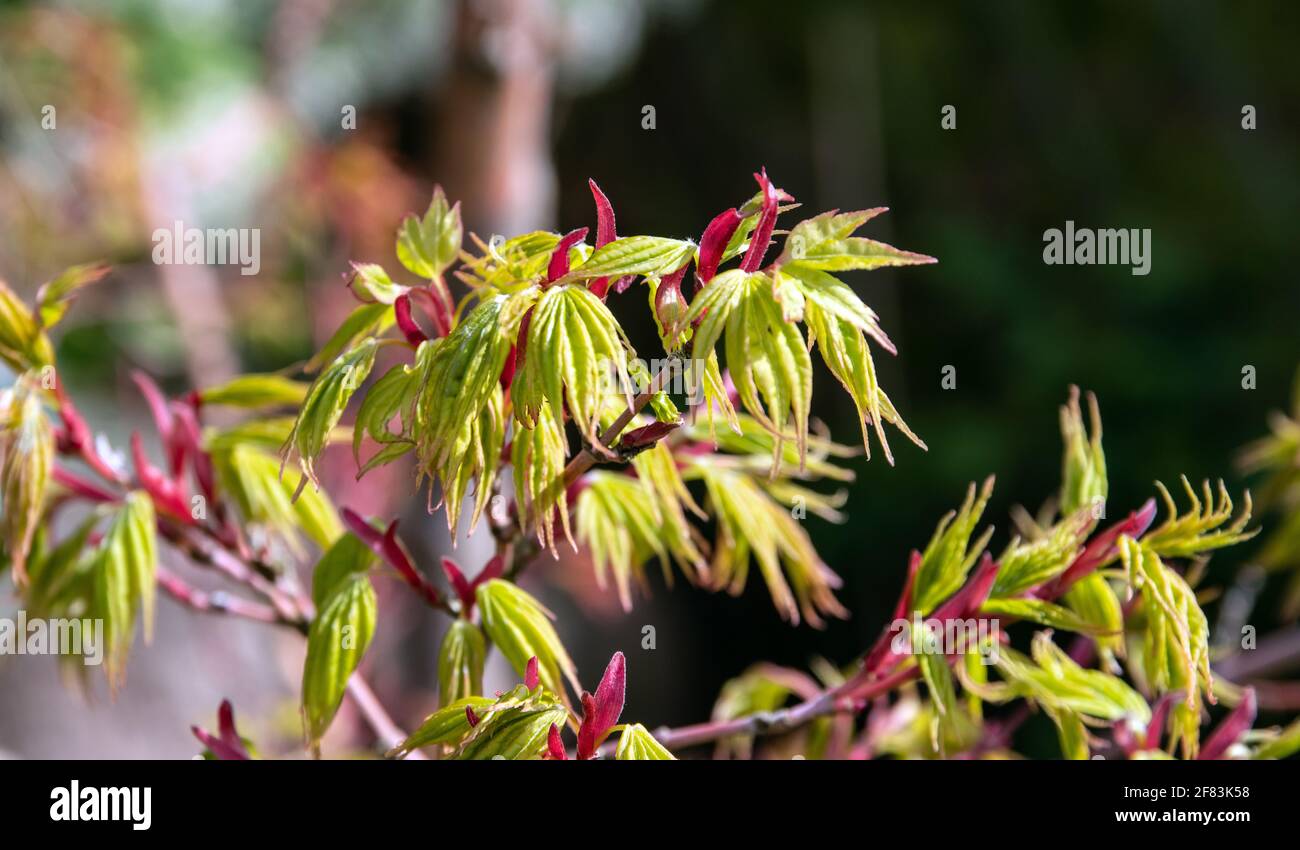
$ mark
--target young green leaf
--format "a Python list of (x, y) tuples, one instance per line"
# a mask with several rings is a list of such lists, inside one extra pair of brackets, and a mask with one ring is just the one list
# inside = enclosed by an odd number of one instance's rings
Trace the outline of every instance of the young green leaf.
[[(399, 364), (394, 366), (371, 386), (361, 402), (353, 429), (353, 456), (358, 468), (358, 479), (377, 466), (390, 462), (414, 448), (415, 443), (407, 431), (415, 426), (415, 406), (420, 380), (420, 372), (405, 364)], [(361, 461), (361, 449), (366, 435), (380, 445), (380, 449), (365, 462)], [(402, 417), (402, 432), (394, 433), (389, 430), (389, 422), (400, 413)], [(417, 364), (426, 348), (435, 345), (426, 341), (417, 353)]]
[(393, 281), (382, 267), (376, 264), (366, 264), (352, 263), (354, 275), (348, 284), (356, 297), (364, 303), (375, 302), (391, 306), (402, 295), (408, 292), (410, 288)]
[(1158, 693), (1182, 692), (1184, 698), (1173, 710), (1171, 721), (1175, 737), (1180, 740), (1184, 757), (1195, 758), (1199, 745), (1199, 729), (1203, 696), (1215, 702), (1214, 686), (1210, 665), (1208, 621), (1197, 600), (1195, 593), (1183, 577), (1166, 565), (1145, 539), (1141, 543), (1123, 535), (1118, 543), (1131, 590), (1141, 594), (1145, 619), (1142, 666), (1152, 688)]
[(553, 616), (534, 598), (516, 585), (502, 579), (493, 579), (480, 586), (476, 594), (486, 634), (522, 678), (529, 659), (538, 658), (540, 683), (555, 695), (564, 695), (564, 678), (568, 679), (576, 692), (580, 690), (575, 667), (551, 623)]
[(806, 532), (790, 512), (776, 502), (749, 476), (725, 469), (703, 466), (697, 472), (705, 482), (712, 511), (717, 518), (718, 536), (713, 552), (712, 573), (714, 585), (737, 595), (743, 590), (749, 571), (751, 553), (756, 561), (779, 613), (785, 619), (796, 625), (801, 616), (818, 629), (824, 625), (822, 615), (844, 618), (848, 613), (833, 595), (842, 580), (820, 558)]
[(355, 573), (336, 586), (310, 626), (302, 685), (302, 704), (307, 742), (315, 749), (336, 714), (349, 679), (359, 664), (373, 636), (377, 613), (376, 597), (370, 579), (363, 573)]
[(826, 309), (824, 305), (810, 298), (805, 306), (804, 317), (809, 330), (809, 342), (818, 348), (827, 367), (854, 400), (861, 428), (864, 449), (870, 459), (869, 426), (874, 430), (889, 464), (893, 465), (894, 460), (884, 427), (885, 422), (891, 423), (915, 444), (924, 450), (927, 446), (905, 423), (885, 391), (879, 385), (872, 356), (863, 331), (851, 321)]
[(378, 302), (370, 304), (361, 304), (352, 311), (321, 349), (304, 367), (305, 372), (314, 373), (327, 364), (331, 363), (343, 352), (354, 348), (364, 338), (377, 336), (385, 332), (395, 324), (394, 310), (390, 306)]
[(306, 398), (309, 388), (307, 384), (274, 374), (246, 374), (232, 379), (224, 384), (203, 390), (199, 394), (200, 403), (208, 405), (222, 405), (253, 409), (267, 407), (300, 406)]
[(455, 746), (473, 730), (467, 716), (467, 707), (478, 715), (496, 702), (491, 697), (471, 696), (452, 702), (427, 717), (420, 726), (401, 743), (386, 754), (387, 758), (402, 758), (416, 749), (428, 746)]
[(1041, 538), (1027, 543), (1016, 537), (998, 559), (1001, 566), (990, 595), (995, 598), (1015, 596), (1024, 591), (1051, 580), (1064, 571), (1081, 551), (1085, 540), (1094, 523), (1088, 511), (1076, 511), (1068, 514)]
[(1064, 447), (1062, 481), (1060, 496), (1062, 514), (1067, 516), (1081, 509), (1104, 505), (1108, 490), (1105, 459), (1101, 444), (1102, 431), (1099, 410), (1095, 396), (1089, 392), (1088, 397), (1091, 425), (1090, 436), (1083, 423), (1079, 402), (1079, 389), (1072, 385), (1068, 403), (1060, 408), (1060, 425)]
[(971, 539), (992, 493), (994, 479), (990, 475), (978, 492), (974, 483), (970, 485), (965, 501), (960, 509), (945, 516), (940, 522), (931, 540), (922, 554), (922, 562), (913, 584), (912, 605), (922, 615), (927, 615), (941, 602), (962, 587), (971, 568), (983, 552), (992, 533), (991, 527), (972, 543)]
[(630, 724), (624, 726), (615, 755), (616, 760), (675, 760), (674, 756), (641, 724)]
[(543, 403), (566, 410), (589, 441), (595, 442), (600, 413), (613, 382), (631, 406), (631, 385), (627, 370), (628, 359), (636, 355), (604, 302), (584, 288), (576, 285), (552, 285), (538, 299), (527, 328), (526, 340), (511, 388), (516, 420), (528, 428), (535, 428)]
[(312, 602), (317, 609), (323, 609), (342, 588), (357, 575), (367, 573), (376, 561), (376, 557), (368, 545), (353, 534), (348, 533), (343, 535), (321, 555), (312, 573)]
[(522, 528), (530, 521), (535, 524), (537, 536), (542, 545), (554, 551), (554, 528), (557, 513), (565, 538), (572, 541), (566, 490), (562, 476), (568, 451), (563, 428), (548, 402), (539, 409), (535, 425), (532, 430), (515, 425), (511, 449), (514, 485), (520, 505), (519, 518)]
[(16, 373), (53, 364), (54, 358), (52, 345), (32, 312), (4, 282), (0, 279), (0, 359)]
[(499, 381), (518, 322), (511, 317), (511, 304), (519, 299), (499, 296), (484, 301), (446, 337), (436, 344), (426, 343), (417, 354), (416, 370), (421, 373), (415, 410), (414, 430), (421, 473), (441, 482), (444, 501), (448, 507), (449, 528), (456, 529), (462, 500), (471, 480), (477, 479), (477, 500), (473, 518), (476, 523), (491, 490), (505, 436), (505, 418)]
[(460, 204), (449, 205), (441, 186), (436, 186), (431, 203), (423, 217), (408, 214), (398, 232), (397, 255), (401, 264), (414, 274), (430, 280), (440, 277), (455, 260), (460, 250), (463, 232)]
[(531, 692), (523, 685), (519, 685), (479, 714), (479, 719), (452, 758), (458, 760), (485, 760), (490, 759), (525, 760), (539, 757), (546, 748), (549, 730), (552, 725), (563, 725), (568, 715), (568, 709), (551, 694), (541, 688)]
[(1169, 516), (1163, 524), (1149, 532), (1143, 539), (1143, 544), (1158, 555), (1173, 558), (1188, 558), (1254, 538), (1259, 530), (1243, 531), (1251, 518), (1251, 500), (1249, 491), (1245, 492), (1244, 506), (1239, 516), (1233, 520), (1233, 503), (1222, 481), (1219, 482), (1217, 504), (1208, 481), (1203, 482), (1203, 491), (1200, 499), (1184, 475), (1182, 482), (1191, 504), (1190, 510), (1185, 514), (1179, 515), (1173, 498), (1162, 483), (1156, 482)]
[(787, 238), (784, 250), (777, 263), (781, 268), (804, 268), (828, 271), (838, 271), (936, 263), (937, 259), (925, 255), (901, 250), (880, 242), (850, 235), (864, 223), (886, 209), (876, 209), (847, 213), (828, 212), (800, 223), (793, 228)]
[(582, 265), (569, 272), (566, 279), (586, 279), (632, 275), (665, 275), (682, 267), (694, 256), (695, 246), (688, 241), (648, 236), (631, 236), (617, 239), (595, 250)]
[(24, 378), (9, 395), (7, 403), (0, 402), (0, 503), (0, 529), (17, 584), (26, 583), (26, 562), (32, 547), (33, 537), (41, 521), (55, 447), (53, 431), (36, 391)]
[(350, 351), (339, 356), (314, 382), (300, 410), (292, 432), (281, 449), (282, 466), (294, 455), (303, 474), (298, 486), (300, 491), (308, 480), (317, 485), (314, 464), (328, 443), (330, 435), (340, 419), (351, 397), (366, 379), (373, 365), (377, 346), (373, 339), (367, 339)]
[(1063, 598), (1064, 603), (1087, 624), (1089, 631), (1093, 632), (1107, 669), (1118, 669), (1114, 659), (1125, 654), (1123, 607), (1107, 579), (1101, 573), (1092, 572), (1070, 587)]
[(41, 286), (37, 293), (37, 309), (41, 327), (50, 328), (60, 321), (81, 289), (100, 280), (109, 273), (110, 267), (101, 263), (93, 263), (70, 267), (53, 279)]
[(272, 533), (287, 545), (292, 553), (299, 556), (304, 551), (300, 536), (305, 536), (323, 549), (328, 547), (343, 533), (336, 510), (326, 492), (308, 488), (296, 493), (294, 483), (281, 477), (281, 462), (254, 442), (232, 439), (218, 444), (212, 451), (213, 466), (221, 489), (230, 495), (240, 514), (246, 522)]
[(452, 622), (443, 639), (438, 660), (438, 674), (440, 701), (445, 706), (481, 693), (486, 651), (486, 642), (482, 631), (469, 620), (458, 618)]
[(93, 583), (92, 611), (104, 621), (105, 671), (114, 689), (122, 682), (137, 613), (142, 611), (146, 641), (151, 637), (155, 592), (156, 550), (154, 509), (149, 497), (144, 492), (134, 491), (127, 495), (98, 545), (92, 567)]

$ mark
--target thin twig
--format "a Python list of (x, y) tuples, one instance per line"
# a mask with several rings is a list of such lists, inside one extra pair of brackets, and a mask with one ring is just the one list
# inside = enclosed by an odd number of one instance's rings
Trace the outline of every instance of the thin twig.
[(302, 623), (285, 620), (273, 606), (235, 596), (223, 591), (210, 592), (194, 587), (175, 574), (163, 567), (158, 567), (155, 576), (158, 586), (174, 600), (198, 612), (230, 615), (263, 623), (293, 626), (301, 631)]
[[(385, 751), (392, 749), (404, 741), (408, 736), (392, 719), (367, 683), (359, 673), (354, 673), (347, 683), (347, 691), (373, 731), (383, 744)], [(413, 750), (404, 757), (414, 760), (426, 760), (426, 756), (418, 750)]]

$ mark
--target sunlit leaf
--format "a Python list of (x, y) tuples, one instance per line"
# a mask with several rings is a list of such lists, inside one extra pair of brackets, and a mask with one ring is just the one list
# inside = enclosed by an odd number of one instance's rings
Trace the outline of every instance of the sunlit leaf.
[(486, 651), (486, 642), (482, 631), (470, 621), (458, 618), (452, 622), (445, 635), (439, 652), (438, 665), (439, 697), (442, 705), (448, 705), (481, 693)]
[(315, 462), (325, 448), (351, 397), (366, 379), (373, 365), (377, 346), (373, 339), (367, 339), (352, 350), (340, 356), (318, 376), (302, 405), (292, 432), (281, 449), (282, 463), (295, 456), (305, 479), (316, 483)]
[(478, 605), (482, 615), (483, 627), (490, 639), (522, 678), (530, 658), (537, 657), (541, 685), (556, 695), (564, 695), (564, 678), (568, 679), (576, 692), (580, 690), (575, 667), (552, 624), (553, 615), (525, 591), (508, 581), (493, 579), (480, 586), (477, 591)]
[(990, 476), (978, 492), (974, 483), (970, 485), (965, 501), (959, 511), (951, 512), (942, 519), (922, 555), (922, 562), (915, 579), (912, 598), (913, 607), (923, 615), (929, 614), (938, 604), (958, 590), (965, 582), (967, 575), (986, 547), (992, 528), (972, 543), (972, 536), (992, 493), (993, 480)]
[(209, 405), (224, 405), (245, 408), (296, 406), (302, 404), (310, 388), (307, 384), (274, 374), (246, 374), (232, 379), (224, 384), (203, 390), (199, 394), (200, 402)]
[(365, 572), (359, 572), (338, 583), (310, 626), (302, 684), (302, 702), (306, 736), (309, 744), (316, 747), (331, 723), (339, 707), (349, 679), (359, 664), (373, 636), (377, 614), (377, 605), (374, 590)]
[(675, 760), (674, 756), (641, 724), (630, 724), (625, 726), (621, 734), (615, 756), (615, 760)]

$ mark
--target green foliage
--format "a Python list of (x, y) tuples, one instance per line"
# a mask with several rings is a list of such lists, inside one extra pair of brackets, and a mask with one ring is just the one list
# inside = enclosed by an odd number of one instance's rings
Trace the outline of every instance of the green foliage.
[(707, 489), (710, 507), (718, 521), (718, 538), (713, 551), (712, 574), (714, 584), (736, 595), (742, 591), (747, 581), (751, 557), (756, 561), (779, 613), (787, 620), (798, 624), (801, 616), (814, 626), (823, 626), (822, 614), (844, 618), (847, 614), (832, 592), (842, 581), (816, 552), (806, 531), (791, 515), (748, 476), (724, 469), (706, 467), (698, 469)]
[(1089, 392), (1088, 399), (1091, 427), (1091, 435), (1083, 424), (1078, 388), (1072, 386), (1068, 403), (1060, 410), (1060, 424), (1063, 441), (1065, 445), (1060, 496), (1060, 509), (1063, 515), (1070, 515), (1082, 509), (1104, 505), (1108, 490), (1105, 459), (1101, 444), (1102, 430), (1099, 410), (1095, 396)]
[(695, 246), (687, 241), (648, 236), (633, 236), (615, 240), (593, 251), (586, 261), (567, 275), (565, 280), (588, 279), (603, 277), (618, 277), (626, 275), (664, 275), (676, 270), (686, 264), (695, 253)]
[(1183, 699), (1173, 710), (1171, 724), (1185, 757), (1195, 757), (1199, 744), (1199, 730), (1203, 696), (1215, 702), (1214, 684), (1210, 669), (1209, 634), (1208, 621), (1187, 581), (1163, 562), (1147, 538), (1140, 542), (1123, 536), (1120, 540), (1120, 551), (1131, 590), (1140, 593), (1145, 623), (1141, 664), (1142, 676), (1157, 693), (1181, 692)]
[(641, 724), (629, 724), (624, 727), (620, 737), (615, 756), (616, 760), (675, 760), (674, 756), (656, 740), (652, 734)]
[(286, 544), (292, 553), (299, 556), (303, 553), (302, 538), (307, 538), (323, 549), (329, 546), (343, 533), (337, 511), (326, 493), (311, 488), (299, 491), (295, 484), (281, 477), (281, 463), (276, 457), (243, 436), (227, 434), (226, 440), (215, 443), (211, 457), (221, 488), (232, 500), (246, 524), (259, 532), (269, 534)]
[[(557, 532), (591, 558), (601, 588), (611, 583), (625, 610), (652, 559), (671, 583), (678, 568), (691, 582), (739, 594), (756, 564), (780, 617), (817, 626), (848, 613), (834, 596), (841, 579), (819, 555), (803, 522), (808, 514), (841, 523), (846, 496), (816, 483), (854, 480), (844, 462), (859, 450), (836, 442), (812, 416), (813, 347), (854, 401), (867, 456), (873, 430), (888, 462), (895, 460), (883, 426), (891, 424), (924, 449), (878, 382), (871, 344), (895, 351), (874, 313), (835, 273), (934, 261), (852, 234), (883, 210), (825, 213), (793, 225), (778, 258), (763, 266), (777, 214), (794, 209), (763, 175), (759, 195), (716, 218), (700, 243), (648, 236), (616, 238), (610, 205), (595, 186), (599, 223), (596, 245), (541, 231), (463, 249), (461, 211), (437, 189), (426, 213), (404, 220), (395, 245), (398, 262), (421, 282), (407, 286), (376, 264), (356, 263), (349, 287), (362, 302), (305, 368), (311, 385), (281, 374), (251, 374), (173, 401), (150, 396), (167, 462), (161, 471), (139, 460), (131, 473), (104, 462), (74, 407), (47, 378), (54, 351), (45, 330), (59, 321), (78, 290), (103, 276), (102, 266), (76, 267), (43, 287), (32, 311), (0, 283), (0, 357), (21, 376), (0, 398), (0, 463), (5, 551), (29, 608), (54, 615), (92, 614), (106, 620), (109, 681), (120, 684), (137, 616), (151, 632), (155, 585), (182, 603), (307, 631), (301, 698), (306, 740), (316, 752), (373, 638), (379, 611), (370, 572), (381, 558), (434, 609), (455, 615), (438, 652), (439, 708), (388, 755), (399, 758), (423, 746), (452, 759), (567, 759), (560, 729), (578, 731), (578, 758), (593, 756), (611, 731), (620, 731), (617, 760), (672, 760), (670, 751), (640, 723), (617, 726), (625, 695), (622, 654), (616, 655), (594, 695), (584, 693), (548, 610), (514, 582), (541, 545), (554, 552)], [(1099, 526), (1108, 488), (1098, 403), (1088, 394), (1089, 424), (1073, 387), (1060, 418), (1064, 449), (1059, 504), (1018, 522), (1021, 533), (975, 571), (994, 530), (978, 532), (994, 487), (991, 476), (938, 524), (896, 606), (902, 612), (1038, 625), (1096, 643), (1101, 669), (1083, 667), (1040, 630), (1027, 657), (1000, 640), (907, 655), (884, 640), (842, 671), (822, 661), (816, 676), (760, 664), (727, 683), (714, 710), (720, 754), (750, 757), (756, 736), (803, 725), (800, 754), (836, 758), (854, 750), (913, 757), (1004, 754), (997, 727), (984, 724), (984, 701), (1030, 700), (1052, 720), (1066, 758), (1088, 759), (1097, 729), (1134, 758), (1157, 758), (1147, 695), (1181, 695), (1167, 722), (1184, 757), (1198, 754), (1203, 702), (1214, 702), (1207, 618), (1189, 580), (1170, 559), (1195, 559), (1249, 539), (1250, 495), (1236, 518), (1225, 487), (1198, 495), (1184, 479), (1191, 507), (1183, 515), (1160, 484), (1169, 518), (1148, 534), (1149, 506), (1110, 527)], [(346, 510), (347, 534), (328, 495), (306, 485), (327, 445), (350, 435), (359, 474), (406, 457), (439, 493), (449, 527), (455, 530), (468, 503), (472, 530), (510, 469), (517, 505), (490, 515), (496, 555), (473, 582), (444, 562), (453, 597), (443, 593), (392, 539)], [(660, 336), (673, 359), (689, 352), (688, 406), (638, 359), (607, 301), (638, 278), (645, 282)], [(261, 600), (219, 598), (156, 568), (158, 530), (181, 552), (220, 569)], [(1300, 746), (1296, 731), (1235, 733), (1233, 754), (1282, 758)], [(1282, 488), (1297, 486), (1290, 430), (1256, 451)], [(485, 697), (484, 667), (495, 647), (526, 683)], [(238, 408), (244, 421), (198, 433), (201, 412), (214, 405)], [(298, 586), (286, 551), (301, 560), (319, 548), (309, 598)], [(56, 540), (51, 514), (67, 500), (91, 505)], [(56, 452), (75, 456), (99, 478), (85, 481), (54, 462)], [(175, 511), (196, 490), (212, 501), (210, 516)], [(688, 305), (678, 286), (693, 261), (702, 286)], [(399, 358), (366, 389), (380, 349)], [(742, 414), (734, 409), (716, 351), (720, 342)], [(859, 736), (860, 702), (879, 712)], [(354, 394), (359, 400), (352, 429), (340, 425)], [(448, 278), (470, 287), (457, 305)], [(267, 415), (267, 409), (293, 406), (295, 417)], [(580, 449), (569, 451), (568, 426), (580, 436)], [(740, 267), (716, 273), (717, 265), (741, 257)], [(290, 458), (303, 475), (283, 480)]]
[(869, 270), (889, 266), (901, 266), (934, 263), (936, 259), (920, 254), (900, 250), (886, 244), (865, 238), (850, 235), (870, 219), (886, 211), (884, 208), (845, 213), (827, 212), (794, 226), (787, 238), (784, 251), (777, 263), (782, 268), (800, 268), (827, 271)]
[(108, 266), (100, 263), (71, 266), (51, 280), (40, 287), (37, 294), (37, 314), (40, 326), (48, 329), (60, 322), (71, 304), (82, 289), (104, 278), (110, 270)]
[(466, 711), (467, 707), (477, 713), (494, 704), (494, 699), (480, 696), (470, 696), (446, 705), (426, 718), (424, 722), (400, 744), (387, 753), (388, 758), (401, 758), (418, 748), (433, 746), (446, 746), (455, 745), (472, 730)]
[(1034, 637), (1031, 657), (1027, 657), (1015, 650), (1003, 647), (999, 652), (995, 665), (1004, 681), (975, 687), (968, 681), (966, 685), (989, 701), (1002, 702), (1015, 698), (1031, 699), (1046, 709), (1071, 713), (1111, 722), (1124, 720), (1144, 729), (1151, 716), (1150, 709), (1144, 699), (1120, 678), (1107, 673), (1082, 667), (1052, 642), (1048, 633), (1040, 632)]
[(317, 485), (314, 464), (328, 443), (330, 435), (340, 420), (348, 401), (365, 380), (373, 366), (377, 344), (369, 339), (362, 342), (355, 348), (339, 356), (314, 382), (300, 410), (292, 431), (281, 450), (282, 464), (295, 455), (304, 477), (298, 486), (300, 490), (307, 480)]
[(1243, 531), (1251, 517), (1251, 501), (1249, 491), (1245, 493), (1245, 504), (1240, 515), (1233, 520), (1233, 503), (1223, 483), (1219, 483), (1217, 504), (1208, 481), (1203, 482), (1202, 502), (1184, 475), (1182, 482), (1192, 507), (1186, 514), (1179, 515), (1173, 499), (1162, 483), (1156, 482), (1169, 515), (1165, 523), (1151, 531), (1145, 538), (1145, 545), (1153, 552), (1163, 557), (1184, 558), (1195, 556), (1251, 539), (1259, 530)]
[(309, 388), (306, 384), (274, 374), (251, 374), (239, 376), (219, 386), (206, 389), (198, 393), (202, 404), (254, 408), (290, 406), (300, 406), (306, 398)]
[(972, 543), (971, 539), (992, 493), (994, 479), (989, 477), (978, 492), (974, 483), (970, 485), (965, 501), (959, 510), (948, 514), (942, 519), (922, 555), (922, 561), (915, 578), (912, 595), (913, 609), (924, 615), (928, 614), (941, 602), (962, 586), (971, 568), (983, 552), (992, 534), (992, 527)]
[(441, 187), (436, 186), (431, 203), (423, 217), (411, 215), (404, 220), (398, 232), (397, 255), (400, 263), (412, 273), (427, 279), (439, 278), (455, 260), (461, 248), (463, 229), (459, 202), (450, 206)]
[(1083, 544), (1094, 523), (1087, 511), (1074, 511), (1068, 515), (1037, 540), (1023, 542), (1018, 538), (1014, 539), (998, 559), (1001, 565), (991, 593), (993, 597), (1012, 597), (1036, 585), (1043, 584), (1063, 572), (1080, 552)]
[(30, 369), (38, 369), (54, 362), (53, 350), (49, 339), (42, 328), (39, 319), (4, 282), (0, 280), (0, 359), (14, 371), (20, 373)]
[(546, 690), (563, 697), (566, 677), (576, 692), (580, 690), (575, 667), (551, 623), (555, 617), (530, 595), (515, 584), (495, 578), (477, 588), (477, 600), (486, 634), (522, 678), (530, 658), (537, 657), (540, 683)]
[(1125, 654), (1123, 607), (1110, 582), (1100, 573), (1094, 572), (1074, 584), (1063, 597), (1066, 605), (1086, 623), (1097, 644), (1106, 667), (1112, 669), (1116, 667), (1115, 658)]
[[(500, 323), (510, 299), (499, 297), (482, 302), (446, 339), (424, 343), (416, 354), (417, 385), (406, 379), (400, 386), (403, 396), (416, 391), (414, 427), (411, 437), (416, 443), (421, 472), (441, 482), (449, 529), (454, 530), (459, 520), (462, 503), (471, 481), (478, 481), (471, 525), (476, 523), (490, 495), (505, 438), (506, 420), (498, 380), (510, 348), (514, 327)], [(381, 407), (381, 414), (399, 406), (390, 402)], [(370, 418), (366, 427), (374, 428), (375, 417)]]
[(458, 618), (452, 622), (444, 636), (438, 659), (438, 677), (440, 701), (444, 706), (459, 702), (482, 691), (482, 681), (487, 649), (486, 640), (482, 631), (470, 621)]
[(554, 549), (554, 527), (557, 514), (566, 538), (571, 540), (568, 504), (563, 474), (568, 453), (563, 427), (549, 404), (544, 404), (538, 411), (535, 428), (515, 428), (511, 447), (514, 487), (520, 504), (519, 519), (522, 527), (526, 520), (531, 520), (535, 525), (538, 538), (544, 546)]
[(478, 721), (451, 757), (457, 760), (484, 760), (488, 759), (523, 760), (537, 758), (545, 748), (550, 727), (563, 724), (568, 715), (568, 709), (547, 689), (541, 686), (530, 693), (524, 685), (520, 685), (485, 708)]
[(152, 637), (156, 564), (155, 517), (153, 505), (146, 493), (135, 491), (127, 495), (121, 507), (115, 513), (94, 553), (90, 568), (93, 576), (92, 609), (94, 616), (103, 620), (105, 649), (104, 667), (110, 683), (116, 688), (123, 680), (137, 615), (142, 612), (146, 642)]
[(554, 409), (564, 406), (581, 432), (593, 442), (605, 399), (601, 391), (613, 374), (630, 399), (630, 379), (627, 372), (627, 359), (636, 356), (622, 330), (603, 302), (584, 287), (570, 284), (550, 286), (539, 296), (528, 323), (525, 349), (512, 388), (516, 420), (529, 429), (536, 427), (543, 403), (549, 403)]
[(34, 385), (34, 376), (29, 374), (12, 389), (0, 394), (0, 503), (4, 509), (0, 516), (0, 530), (18, 582), (24, 580), (27, 559), (32, 547), (33, 538), (40, 523), (54, 454), (54, 439), (52, 429)]
[(589, 551), (600, 587), (605, 587), (607, 570), (612, 572), (620, 601), (626, 611), (631, 609), (630, 583), (633, 578), (643, 583), (642, 566), (652, 557), (659, 561), (667, 582), (671, 585), (670, 557), (692, 580), (707, 573), (706, 561), (695, 543), (694, 532), (685, 515), (686, 509), (702, 513), (694, 503), (667, 447), (660, 443), (632, 460), (638, 477), (606, 472), (596, 472), (589, 475), (575, 505), (577, 543)]
[(313, 586), (313, 596), (324, 600), (310, 626), (302, 683), (302, 706), (307, 742), (316, 748), (337, 712), (349, 679), (358, 666), (373, 636), (377, 617), (377, 603), (373, 587), (367, 574), (370, 564), (368, 559), (358, 558), (351, 562), (351, 571), (342, 566), (317, 572), (316, 581), (323, 583), (318, 592)]

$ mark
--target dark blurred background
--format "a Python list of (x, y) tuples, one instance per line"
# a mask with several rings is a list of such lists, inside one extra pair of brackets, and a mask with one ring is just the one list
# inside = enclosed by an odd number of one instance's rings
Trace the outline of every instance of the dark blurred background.
[[(351, 304), (341, 279), (348, 260), (379, 262), (398, 272), (391, 241), (401, 216), (424, 205), (435, 180), (464, 203), (468, 225), (482, 235), (595, 224), (587, 178), (597, 179), (617, 210), (619, 231), (696, 238), (713, 215), (756, 191), (750, 174), (761, 166), (809, 212), (889, 205), (864, 234), (939, 258), (938, 266), (850, 274), (848, 280), (879, 313), (900, 354), (878, 360), (883, 384), (930, 452), (894, 440), (897, 465), (857, 459), (844, 525), (807, 520), (823, 558), (843, 576), (851, 619), (820, 632), (781, 623), (758, 581), (739, 599), (661, 585), (627, 617), (592, 587), (589, 567), (573, 560), (536, 570), (529, 585), (557, 611), (565, 639), (590, 686), (615, 648), (629, 653), (629, 714), (650, 726), (704, 720), (721, 684), (760, 658), (804, 668), (816, 655), (847, 663), (876, 635), (894, 605), (910, 548), (920, 547), (972, 480), (998, 476), (987, 520), (998, 524), (995, 551), (1007, 543), (1007, 511), (1019, 503), (1034, 512), (1060, 482), (1058, 409), (1073, 382), (1100, 397), (1114, 517), (1153, 494), (1152, 481), (1224, 477), (1239, 492), (1234, 455), (1287, 400), (1299, 358), (1297, 253), (1300, 7), (1289, 3), (906, 3), (498, 0), (494, 2), (123, 0), (103, 3), (0, 3), (0, 275), (25, 295), (65, 265), (104, 257), (118, 270), (72, 310), (58, 344), (63, 378), (116, 444), (147, 416), (125, 380), (128, 367), (146, 368), (175, 392), (247, 370), (275, 370), (310, 356)], [(48, 672), (0, 668), (0, 749), (25, 755), (191, 755), (188, 724), (209, 720), (221, 693), (242, 695), (254, 730), (292, 740), (298, 651), (253, 626), (197, 618), (168, 604), (157, 647), (136, 651), (133, 678), (165, 663), (150, 693), (87, 709)], [(383, 618), (372, 680), (404, 724), (428, 711), (440, 622), (397, 623)], [(179, 218), (213, 227), (262, 227), (262, 270), (253, 278), (228, 268), (151, 265), (149, 233)], [(1042, 233), (1071, 219), (1081, 228), (1150, 228), (1154, 249), (1149, 276), (1132, 276), (1127, 266), (1044, 266)], [(343, 501), (377, 514), (408, 513), (407, 533), (428, 563), (447, 545), (441, 519), (419, 521), (424, 497), (405, 498), (403, 471), (351, 485), (348, 452), (339, 450), (328, 476)], [(858, 438), (850, 402), (820, 366), (813, 409), (845, 443)], [(642, 289), (613, 303), (644, 357), (658, 353)], [(1249, 548), (1216, 559), (1225, 581), (1251, 556)], [(470, 540), (457, 556), (476, 565), (487, 546)], [(639, 649), (645, 624), (657, 626), (657, 650)], [(56, 106), (57, 130), (41, 129), (42, 106)], [(956, 107), (956, 129), (940, 127), (944, 106)], [(1257, 129), (1242, 129), (1243, 106), (1254, 106)], [(955, 367), (956, 389), (941, 388), (942, 369)], [(356, 129), (341, 126), (347, 105), (356, 107)], [(1243, 389), (1243, 367), (1254, 367), (1256, 389)], [(380, 605), (403, 606), (399, 589)]]

